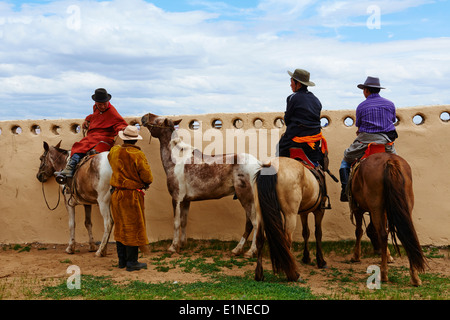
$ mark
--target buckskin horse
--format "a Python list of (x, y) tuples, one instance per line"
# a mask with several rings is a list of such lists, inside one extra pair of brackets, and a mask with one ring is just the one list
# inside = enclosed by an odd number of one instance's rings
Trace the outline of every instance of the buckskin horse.
[[(96, 257), (106, 256), (107, 245), (113, 225), (113, 222), (110, 211), (110, 180), (112, 172), (107, 156), (109, 152), (103, 152), (90, 158), (79, 166), (74, 175), (73, 179), (68, 180), (68, 185), (71, 181), (73, 182), (70, 187), (61, 186), (65, 201), (65, 205), (69, 216), (70, 240), (66, 252), (72, 255), (75, 251), (75, 206), (83, 203), (85, 210), (85, 226), (88, 232), (89, 238), (89, 251), (92, 252), (96, 251)], [(61, 142), (54, 146), (49, 146), (47, 142), (44, 142), (44, 152), (40, 158), (40, 166), (37, 174), (37, 178), (40, 182), (44, 183), (57, 172), (61, 171), (65, 167), (71, 152), (60, 148)], [(104, 221), (104, 231), (101, 243), (97, 250), (92, 233), (91, 210), (93, 204), (98, 204), (102, 216)]]
[[(246, 221), (245, 230), (240, 241), (232, 251), (234, 255), (242, 254), (244, 245), (253, 229), (256, 231), (256, 219), (255, 206), (253, 198), (252, 181), (258, 167), (258, 160), (249, 154), (229, 154), (212, 156), (203, 154), (201, 151), (182, 141), (175, 130), (175, 126), (179, 124), (181, 120), (175, 121), (149, 113), (142, 117), (141, 122), (149, 131), (152, 137), (158, 138), (160, 142), (160, 155), (167, 178), (167, 186), (172, 199), (174, 218), (174, 236), (169, 251), (177, 253), (186, 242), (186, 229), (188, 213), (191, 201), (198, 201), (212, 199), (218, 199), (235, 194), (239, 200), (246, 213)], [(244, 256), (251, 257), (256, 253), (256, 233), (254, 231), (252, 245)]]
[(381, 281), (388, 282), (388, 268), (387, 263), (391, 259), (388, 248), (388, 233), (390, 233), (395, 249), (400, 253), (397, 241), (398, 237), (406, 252), (409, 260), (411, 281), (414, 286), (421, 286), (421, 281), (418, 276), (418, 272), (425, 272), (426, 262), (412, 220), (412, 212), (414, 204), (414, 199), (411, 168), (407, 162), (400, 156), (382, 151), (371, 155), (361, 161), (359, 165), (352, 174), (349, 186), (351, 192), (349, 196), (351, 213), (351, 217), (356, 220), (356, 241), (352, 261), (359, 262), (361, 251), (361, 238), (363, 234), (362, 225), (364, 212), (369, 212), (371, 222), (367, 228), (367, 232), (375, 248), (381, 249)]
[(255, 280), (260, 281), (264, 279), (262, 263), (262, 250), (266, 237), (268, 242), (273, 271), (277, 273), (284, 271), (289, 281), (295, 281), (299, 279), (299, 274), (296, 262), (291, 251), (291, 246), (293, 239), (293, 233), (296, 227), (297, 215), (300, 215), (303, 229), (302, 234), (304, 241), (303, 262), (307, 264), (311, 261), (308, 248), (308, 241), (310, 233), (307, 219), (310, 212), (314, 212), (315, 222), (316, 256), (318, 268), (326, 268), (326, 262), (323, 257), (321, 245), (322, 233), (321, 225), (324, 214), (327, 197), (313, 173), (304, 165), (295, 159), (283, 157), (273, 159), (261, 167), (256, 175), (254, 191), (258, 224), (257, 239), (257, 266), (255, 272)]

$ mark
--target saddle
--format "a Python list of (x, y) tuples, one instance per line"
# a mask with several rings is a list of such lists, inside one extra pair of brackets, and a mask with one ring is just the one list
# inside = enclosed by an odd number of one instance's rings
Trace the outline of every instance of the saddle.
[[(327, 193), (327, 189), (325, 176), (325, 172), (328, 172), (333, 178), (337, 180), (328, 170), (329, 169), (324, 170), (321, 165), (316, 165), (308, 158), (303, 149), (299, 148), (290, 148), (290, 158), (294, 159), (302, 163), (305, 167), (309, 169), (312, 174), (314, 175), (318, 182), (320, 187), (320, 193), (318, 201), (321, 201), (321, 198), (324, 197), (328, 200), (322, 203), (322, 209), (331, 209), (331, 204), (330, 199)], [(323, 163), (328, 163), (328, 159)], [(324, 156), (327, 157), (326, 153)], [(328, 204), (325, 203), (328, 202)]]
[(96, 149), (92, 149), (83, 157), (77, 165), (74, 172), (73, 177), (68, 177), (63, 189), (63, 194), (66, 194), (71, 195), (71, 198), (75, 198), (80, 196), (77, 192), (75, 182), (75, 177), (78, 173), (78, 169), (85, 164), (93, 157), (100, 153), (95, 150)]
[(363, 161), (371, 155), (379, 153), (385, 153), (386, 151), (386, 146), (390, 146), (394, 144), (394, 142), (390, 142), (390, 143), (383, 144), (377, 143), (369, 143), (367, 148), (365, 151), (364, 155), (358, 160), (352, 163), (349, 177), (347, 187), (347, 193), (349, 201), (350, 207), (352, 208), (356, 206), (358, 205), (352, 201), (353, 197), (352, 198), (351, 187), (353, 177), (359, 168), (360, 165), (362, 161)]

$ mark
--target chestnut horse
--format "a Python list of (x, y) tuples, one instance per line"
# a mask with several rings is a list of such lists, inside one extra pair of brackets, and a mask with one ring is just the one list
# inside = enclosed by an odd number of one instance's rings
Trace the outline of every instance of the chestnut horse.
[[(191, 201), (198, 201), (212, 199), (217, 199), (234, 194), (240, 202), (246, 212), (246, 223), (245, 230), (239, 243), (232, 251), (235, 256), (243, 253), (243, 247), (253, 229), (256, 231), (256, 217), (252, 186), (252, 180), (259, 165), (257, 159), (248, 154), (231, 154), (211, 156), (205, 155), (199, 150), (186, 143), (182, 142), (175, 130), (175, 126), (179, 124), (181, 120), (175, 121), (149, 113), (143, 116), (141, 120), (143, 126), (147, 127), (152, 137), (158, 138), (160, 142), (160, 156), (167, 178), (167, 186), (172, 199), (174, 218), (174, 236), (169, 251), (177, 253), (186, 242), (186, 229), (188, 212)], [(256, 253), (256, 232), (254, 232), (252, 245), (245, 255), (251, 257)]]
[(291, 251), (291, 246), (293, 239), (293, 233), (296, 227), (297, 215), (300, 215), (303, 229), (302, 234), (304, 241), (303, 262), (307, 264), (311, 261), (308, 248), (308, 240), (310, 233), (307, 219), (310, 212), (314, 212), (315, 220), (316, 255), (318, 268), (326, 268), (326, 262), (323, 257), (321, 245), (322, 235), (322, 229), (321, 225), (324, 214), (327, 197), (320, 186), (318, 181), (308, 168), (300, 162), (291, 158), (281, 157), (272, 159), (270, 163), (264, 164), (257, 173), (254, 191), (258, 223), (257, 242), (257, 266), (255, 272), (255, 280), (259, 281), (264, 280), (262, 262), (262, 250), (266, 236), (268, 241), (273, 271), (276, 273), (284, 271), (289, 281), (295, 281), (299, 279), (299, 275), (296, 262)]
[(367, 232), (375, 248), (379, 247), (381, 251), (381, 281), (388, 281), (388, 271), (387, 262), (391, 259), (388, 248), (388, 231), (390, 234), (396, 249), (399, 253), (396, 237), (400, 240), (407, 254), (409, 260), (411, 281), (414, 286), (421, 286), (421, 281), (418, 276), (418, 272), (424, 272), (426, 263), (412, 220), (412, 214), (414, 199), (411, 168), (407, 162), (400, 156), (388, 153), (375, 153), (361, 161), (359, 166), (352, 175), (350, 186), (350, 203), (351, 215), (356, 221), (356, 242), (352, 261), (360, 262), (361, 249), (360, 245), (363, 232), (362, 228), (363, 214), (369, 212), (371, 223), (367, 228)]
[[(71, 188), (62, 185), (61, 188), (64, 195), (66, 209), (69, 215), (70, 240), (66, 252), (72, 255), (75, 251), (75, 206), (83, 203), (85, 210), (85, 226), (88, 232), (89, 238), (89, 251), (96, 251), (96, 257), (106, 256), (107, 245), (113, 225), (113, 222), (110, 211), (110, 180), (112, 172), (107, 156), (109, 152), (103, 152), (92, 157), (81, 165), (76, 171), (73, 179), (68, 180), (68, 184), (74, 181)], [(55, 146), (50, 146), (44, 141), (44, 152), (40, 158), (41, 163), (37, 174), (37, 178), (40, 182), (44, 183), (57, 172), (65, 168), (68, 159), (71, 152), (60, 148), (61, 141)], [(92, 234), (91, 206), (97, 203), (104, 221), (104, 234), (100, 245), (97, 250)], [(70, 188), (74, 190), (74, 193), (70, 192)]]

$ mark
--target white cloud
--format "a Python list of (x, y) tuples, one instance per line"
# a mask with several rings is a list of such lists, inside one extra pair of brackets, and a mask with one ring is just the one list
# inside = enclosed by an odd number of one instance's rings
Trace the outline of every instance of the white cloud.
[[(161, 114), (179, 114), (221, 112), (284, 111), (286, 96), (290, 94), (288, 71), (299, 67), (308, 69), (317, 86), (311, 90), (320, 98), (325, 109), (354, 108), (363, 98), (356, 86), (368, 75), (378, 76), (389, 89), (386, 93), (398, 106), (438, 103), (448, 103), (448, 95), (441, 88), (450, 75), (450, 38), (423, 39), (372, 43), (341, 42), (335, 38), (321, 38), (305, 29), (312, 12), (318, 18), (341, 17), (345, 20), (361, 11), (351, 7), (348, 1), (328, 2), (328, 9), (319, 1), (261, 1), (257, 8), (242, 11), (224, 6), (226, 14), (236, 13), (241, 19), (223, 19), (221, 11), (168, 12), (142, 0), (98, 2), (87, 1), (56, 1), (43, 5), (24, 6), (16, 12), (1, 2), (0, 25), (0, 119), (11, 119), (16, 117), (49, 118), (74, 117), (81, 118), (91, 112), (92, 102), (90, 98), (95, 88), (104, 87), (113, 95), (113, 103), (123, 115), (138, 115), (150, 111)], [(389, 1), (393, 11), (425, 2), (424, 1)], [(75, 24), (77, 10), (67, 10), (71, 5), (79, 8), (79, 25)], [(274, 20), (281, 22), (273, 27)]]

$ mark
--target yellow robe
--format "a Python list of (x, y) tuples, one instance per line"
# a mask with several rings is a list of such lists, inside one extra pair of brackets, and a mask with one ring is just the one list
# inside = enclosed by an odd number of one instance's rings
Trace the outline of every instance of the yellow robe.
[(114, 146), (110, 151), (108, 158), (113, 172), (110, 183), (116, 189), (111, 197), (111, 209), (114, 222), (114, 239), (127, 246), (144, 246), (149, 243), (146, 230), (146, 226), (144, 210), (144, 194), (142, 190), (145, 186), (151, 184), (153, 180), (151, 169), (143, 152), (135, 145), (125, 143), (121, 146)]

